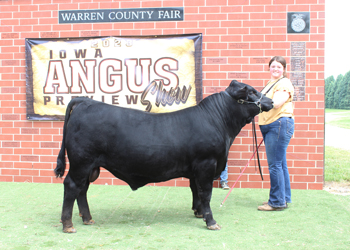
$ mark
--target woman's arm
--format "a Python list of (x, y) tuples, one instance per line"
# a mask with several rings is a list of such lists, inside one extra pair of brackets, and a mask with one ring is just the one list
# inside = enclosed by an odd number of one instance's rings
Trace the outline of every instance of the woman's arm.
[(277, 109), (283, 105), (289, 98), (290, 97), (290, 93), (285, 91), (277, 91), (274, 93), (273, 100), (274, 104), (274, 108)]

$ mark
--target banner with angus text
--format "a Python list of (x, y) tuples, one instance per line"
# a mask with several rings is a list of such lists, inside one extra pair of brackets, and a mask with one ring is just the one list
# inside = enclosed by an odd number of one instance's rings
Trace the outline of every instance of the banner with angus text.
[(151, 36), (134, 36), (42, 39), (26, 39), (26, 47), (27, 115), (27, 120), (64, 120), (66, 107), (71, 99), (82, 96), (112, 105), (152, 112), (171, 112), (195, 105), (202, 99), (202, 39), (201, 34), (187, 34), (185, 35)]

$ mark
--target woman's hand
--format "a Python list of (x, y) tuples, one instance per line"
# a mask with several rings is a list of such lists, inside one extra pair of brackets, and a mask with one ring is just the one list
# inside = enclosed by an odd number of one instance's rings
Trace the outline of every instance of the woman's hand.
[(273, 100), (274, 104), (274, 108), (277, 109), (283, 105), (289, 98), (290, 97), (290, 93), (288, 92), (282, 91), (278, 91), (274, 93)]

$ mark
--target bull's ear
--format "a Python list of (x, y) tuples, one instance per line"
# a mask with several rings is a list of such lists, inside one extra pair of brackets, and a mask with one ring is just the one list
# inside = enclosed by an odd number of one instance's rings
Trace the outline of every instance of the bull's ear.
[(247, 86), (244, 86), (244, 87), (237, 90), (233, 92), (233, 98), (237, 100), (241, 99), (246, 100), (248, 95), (248, 90)]

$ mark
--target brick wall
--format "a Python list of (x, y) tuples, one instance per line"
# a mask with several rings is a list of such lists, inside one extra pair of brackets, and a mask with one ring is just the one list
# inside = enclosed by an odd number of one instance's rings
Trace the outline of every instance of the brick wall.
[[(303, 42), (306, 48), (305, 61), (305, 100), (295, 102), (295, 134), (288, 149), (288, 162), (293, 189), (322, 189), (323, 183), (324, 137), (324, 82), (325, 0), (161, 0), (157, 1), (127, 0), (122, 1), (100, 0), (2, 0), (0, 4), (1, 60), (0, 77), (0, 130), (1, 134), (0, 165), (0, 182), (34, 182), (57, 183), (63, 181), (54, 177), (53, 172), (62, 137), (62, 122), (44, 121), (26, 121), (26, 110), (25, 38), (67, 37), (180, 34), (187, 33), (203, 33), (203, 89), (204, 97), (224, 89), (233, 78), (239, 80), (261, 89), (269, 78), (267, 63), (273, 55), (283, 55), (288, 61), (287, 71), (291, 71), (291, 45), (295, 42)], [(172, 22), (70, 24), (58, 24), (58, 10), (160, 7), (180, 7), (184, 7), (184, 21)], [(252, 140), (251, 125), (247, 125), (238, 136), (231, 148), (229, 156), (229, 184), (232, 185), (252, 155)], [(252, 162), (235, 187), (250, 188), (269, 188), (266, 157), (262, 146), (261, 155), (265, 181), (262, 181)], [(287, 12), (310, 12), (310, 34), (287, 34)], [(103, 170), (96, 183), (113, 185), (126, 184), (112, 176)], [(158, 185), (188, 186), (188, 179), (175, 179)]]

